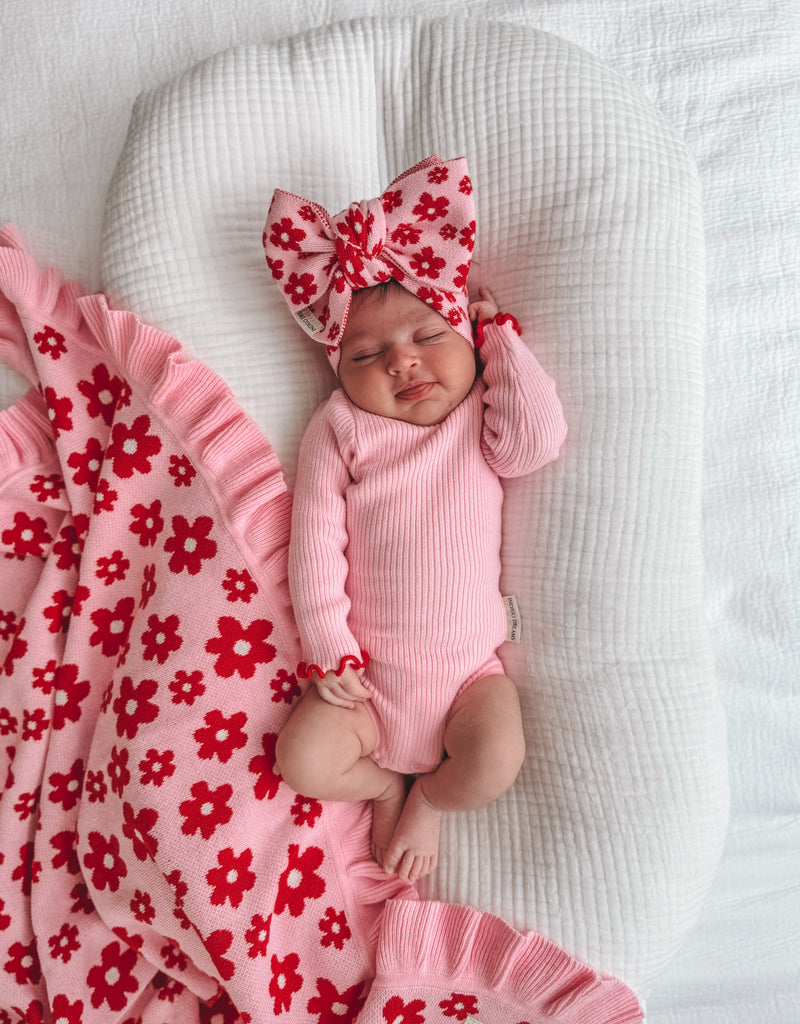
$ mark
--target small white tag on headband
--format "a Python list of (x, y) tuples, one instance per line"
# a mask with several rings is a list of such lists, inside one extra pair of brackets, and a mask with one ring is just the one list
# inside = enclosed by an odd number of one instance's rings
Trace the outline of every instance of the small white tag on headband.
[(309, 335), (313, 336), (323, 329), (323, 325), (316, 316), (310, 306), (299, 311), (294, 314), (297, 320), (301, 326)]
[(512, 595), (502, 597), (506, 607), (507, 630), (506, 641), (518, 644), (521, 642), (521, 618), (517, 598)]

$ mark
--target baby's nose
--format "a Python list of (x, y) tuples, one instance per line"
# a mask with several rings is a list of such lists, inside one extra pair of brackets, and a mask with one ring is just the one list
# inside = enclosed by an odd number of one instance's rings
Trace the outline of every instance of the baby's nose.
[(391, 348), (387, 355), (387, 367), (390, 373), (403, 372), (417, 364), (418, 360), (418, 354), (415, 348), (411, 346), (399, 346)]

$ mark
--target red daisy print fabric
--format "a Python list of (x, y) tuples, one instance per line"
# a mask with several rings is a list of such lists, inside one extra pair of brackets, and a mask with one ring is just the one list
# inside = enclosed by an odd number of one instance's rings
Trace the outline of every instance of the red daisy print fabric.
[[(386, 929), (388, 906), (425, 907), (408, 885), (383, 874), (369, 857), (370, 806), (320, 803), (288, 789), (275, 765), (275, 739), (304, 685), (293, 673), (299, 657), (284, 572), (290, 502), (273, 450), (207, 366), (187, 359), (178, 342), (34, 264), (12, 228), (0, 234), (0, 355), (28, 376), (32, 388), (0, 420), (0, 1023), (141, 1024), (223, 1022), (453, 1021), (477, 1006), (482, 1022), (534, 1019), (532, 1014), (493, 1016), (475, 981), (427, 977), (424, 995), (408, 989), (418, 967), (392, 966), (376, 986), (376, 954), (393, 945), (406, 960), (415, 943)], [(466, 948), (463, 928), (453, 930), (453, 963)], [(499, 948), (481, 954), (493, 972), (506, 955)], [(436, 924), (401, 920), (410, 937)], [(424, 215), (438, 214), (433, 191)]]

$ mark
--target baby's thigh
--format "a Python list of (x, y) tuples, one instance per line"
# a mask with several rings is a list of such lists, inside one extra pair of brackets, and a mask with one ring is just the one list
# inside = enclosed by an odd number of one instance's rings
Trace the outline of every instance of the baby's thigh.
[(516, 686), (508, 676), (499, 674), (481, 677), (460, 692), (453, 702), (445, 724), (445, 749), (451, 758), (468, 757), (478, 769), (483, 766), (488, 770), (497, 769), (510, 772), (518, 770), (524, 756), (524, 740), (520, 704)]

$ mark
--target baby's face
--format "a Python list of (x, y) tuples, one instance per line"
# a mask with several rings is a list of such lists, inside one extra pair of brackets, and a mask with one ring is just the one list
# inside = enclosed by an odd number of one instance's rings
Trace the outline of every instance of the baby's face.
[(441, 422), (460, 404), (472, 388), (476, 374), (475, 353), (468, 341), (452, 329), (442, 316), (420, 299), (395, 284), (381, 294), (368, 290), (355, 295), (342, 339), (339, 378), (345, 392), (353, 403), (367, 412), (420, 425), (431, 425)]

